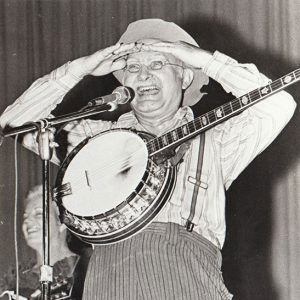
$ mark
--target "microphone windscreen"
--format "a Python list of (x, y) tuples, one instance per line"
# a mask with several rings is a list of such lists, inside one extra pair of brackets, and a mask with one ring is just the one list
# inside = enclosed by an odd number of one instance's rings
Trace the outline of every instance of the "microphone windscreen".
[(115, 101), (119, 104), (125, 104), (132, 101), (135, 95), (135, 93), (133, 89), (129, 87), (123, 86), (119, 86), (121, 87), (117, 87), (113, 92), (113, 94), (118, 94), (119, 98)]

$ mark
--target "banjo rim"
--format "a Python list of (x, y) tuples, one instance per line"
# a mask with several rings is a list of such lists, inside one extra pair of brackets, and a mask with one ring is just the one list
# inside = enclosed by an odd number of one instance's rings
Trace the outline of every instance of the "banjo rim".
[(143, 183), (147, 182), (151, 175), (149, 168), (150, 161), (148, 152), (148, 158), (142, 179), (133, 192), (123, 201), (115, 207), (103, 213), (86, 216), (75, 214), (64, 207), (63, 200), (64, 195), (58, 190), (63, 184), (64, 176), (68, 167), (77, 154), (90, 142), (103, 135), (114, 132), (122, 132), (131, 133), (143, 140), (144, 144), (148, 140), (154, 138), (154, 135), (145, 132), (121, 128), (111, 129), (100, 133), (94, 136), (88, 137), (76, 146), (64, 160), (57, 174), (53, 197), (59, 208), (61, 222), (65, 224), (69, 230), (77, 236), (77, 237), (85, 242), (93, 244), (108, 244), (115, 243), (130, 237), (137, 233), (149, 224), (155, 217), (158, 213), (164, 207), (173, 191), (176, 179), (176, 168), (166, 167), (162, 185), (153, 202), (148, 206), (146, 210), (135, 219), (127, 224), (123, 227), (111, 232), (102, 233), (101, 235), (97, 234), (88, 234), (69, 224), (65, 221), (65, 216), (70, 215), (74, 218), (78, 218), (81, 222), (92, 222), (97, 221), (98, 218), (106, 218), (110, 213), (134, 200), (144, 188)]

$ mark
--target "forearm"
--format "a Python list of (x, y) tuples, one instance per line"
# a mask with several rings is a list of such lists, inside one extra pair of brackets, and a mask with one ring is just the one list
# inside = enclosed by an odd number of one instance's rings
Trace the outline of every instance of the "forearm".
[[(224, 184), (228, 188), (232, 182), (256, 156), (264, 150), (277, 136), (285, 126), (293, 115), (296, 105), (295, 101), (291, 95), (285, 91), (281, 91), (267, 98), (245, 110), (245, 111), (214, 128), (214, 139), (216, 143), (221, 150), (222, 172), (224, 176)], [(271, 81), (258, 71), (254, 64), (240, 64), (234, 60), (224, 55), (217, 52), (204, 69), (205, 73), (220, 83), (226, 91), (231, 93), (239, 97), (257, 88), (267, 84)]]
[[(264, 74), (260, 73), (254, 64), (240, 64), (235, 60), (217, 51), (216, 51), (203, 69), (204, 73), (220, 83), (225, 90), (233, 94), (234, 96), (239, 97), (246, 94), (259, 87), (267, 85), (270, 81)], [(292, 96), (286, 92), (281, 91), (256, 104), (249, 109), (254, 111), (265, 113), (266, 119), (270, 116), (273, 117), (277, 126), (278, 130), (282, 129), (292, 116), (295, 110), (296, 104)], [(260, 117), (264, 117), (261, 114)]]
[(12, 105), (8, 106), (1, 116), (0, 119), (0, 126), (3, 128), (7, 126), (15, 127), (30, 121), (36, 121), (42, 118), (48, 117), (55, 108), (62, 100), (68, 91), (81, 80), (83, 76), (78, 71), (76, 75), (69, 71), (71, 63), (69, 62), (34, 82)]
[[(214, 138), (215, 142), (221, 149), (221, 161), (224, 187), (228, 188), (231, 184), (239, 175), (251, 162), (258, 155), (268, 147), (281, 132), (290, 119), (293, 113), (295, 105), (290, 104), (294, 103), (292, 97), (287, 93), (286, 98), (283, 93), (274, 95), (272, 99), (267, 99), (245, 111), (239, 115), (232, 118), (214, 129)], [(285, 108), (285, 103), (288, 103), (289, 110)], [(275, 101), (277, 104), (273, 105)]]
[(0, 118), (0, 126), (3, 128), (7, 126), (15, 127), (23, 124), (29, 121), (35, 121), (49, 116), (51, 112), (62, 100), (66, 93), (86, 75), (89, 74), (95, 76), (102, 76), (124, 68), (126, 62), (122, 57), (130, 51), (136, 51), (133, 43), (123, 45), (117, 44), (96, 52), (88, 56), (79, 58), (60, 67), (49, 74), (35, 81), (28, 90), (21, 95), (15, 102), (6, 109)]

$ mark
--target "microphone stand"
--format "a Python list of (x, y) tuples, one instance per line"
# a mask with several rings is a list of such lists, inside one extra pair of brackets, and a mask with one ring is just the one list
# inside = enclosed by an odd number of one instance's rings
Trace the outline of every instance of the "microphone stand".
[(50, 300), (51, 288), (51, 284), (53, 280), (53, 268), (50, 264), (50, 228), (49, 224), (50, 204), (50, 161), (52, 157), (54, 145), (53, 140), (54, 140), (54, 136), (50, 129), (55, 125), (98, 114), (116, 109), (117, 105), (116, 103), (107, 103), (101, 105), (95, 106), (85, 110), (64, 115), (56, 118), (46, 119), (42, 119), (36, 122), (30, 122), (15, 128), (4, 130), (2, 134), (3, 137), (13, 136), (32, 131), (38, 131), (38, 141), (39, 155), (43, 164), (42, 170), (43, 188), (43, 264), (41, 267), (41, 272), (40, 279), (42, 290), (42, 300)]
[(53, 280), (53, 268), (50, 264), (50, 224), (49, 220), (50, 208), (50, 162), (53, 152), (53, 141), (54, 137), (47, 122), (44, 120), (39, 121), (41, 122), (36, 122), (38, 130), (38, 136), (39, 154), (41, 159), (43, 163), (42, 169), (43, 187), (43, 264), (40, 269), (41, 273), (40, 275), (40, 279), (42, 290), (42, 299), (50, 299), (51, 291), (51, 284)]

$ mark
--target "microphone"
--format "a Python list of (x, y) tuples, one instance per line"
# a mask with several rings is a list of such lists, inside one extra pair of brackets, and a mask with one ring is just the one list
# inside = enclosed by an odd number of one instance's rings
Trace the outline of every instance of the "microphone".
[(125, 104), (133, 99), (135, 95), (134, 91), (131, 87), (120, 86), (115, 89), (111, 94), (99, 97), (92, 100), (88, 102), (87, 106), (96, 106), (106, 104), (106, 103), (111, 105), (112, 106), (116, 106), (121, 104)]

